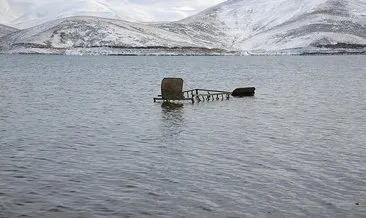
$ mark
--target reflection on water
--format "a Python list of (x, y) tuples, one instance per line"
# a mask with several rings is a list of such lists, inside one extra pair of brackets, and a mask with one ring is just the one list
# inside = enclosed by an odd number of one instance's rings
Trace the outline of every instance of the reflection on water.
[(181, 104), (170, 102), (165, 102), (161, 104), (162, 110), (162, 118), (161, 131), (163, 138), (164, 141), (169, 142), (173, 142), (177, 140), (181, 132), (184, 125), (184, 109), (183, 104)]
[(161, 106), (164, 110), (168, 111), (172, 111), (179, 110), (182, 108), (183, 108), (183, 104), (179, 103), (169, 102), (163, 102)]

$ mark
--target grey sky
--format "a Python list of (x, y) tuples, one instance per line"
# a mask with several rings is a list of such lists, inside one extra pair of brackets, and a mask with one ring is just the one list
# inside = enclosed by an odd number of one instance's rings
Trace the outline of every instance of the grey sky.
[(152, 17), (157, 20), (178, 20), (197, 13), (207, 8), (215, 5), (225, 1), (226, 0), (108, 0), (110, 1), (114, 1), (127, 2), (131, 4), (135, 4), (139, 6), (148, 14)]

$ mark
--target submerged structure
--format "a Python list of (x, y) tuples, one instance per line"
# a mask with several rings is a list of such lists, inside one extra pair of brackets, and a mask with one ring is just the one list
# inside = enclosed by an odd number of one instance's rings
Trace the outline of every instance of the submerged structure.
[(204, 89), (194, 89), (183, 91), (183, 86), (184, 82), (182, 78), (163, 78), (161, 85), (161, 93), (157, 98), (153, 98), (154, 102), (161, 101), (165, 102), (178, 101), (191, 101), (192, 103), (204, 101), (210, 101), (219, 100), (230, 99), (230, 96), (236, 97), (253, 96), (255, 93), (255, 87), (236, 88), (233, 92), (227, 91), (214, 90)]

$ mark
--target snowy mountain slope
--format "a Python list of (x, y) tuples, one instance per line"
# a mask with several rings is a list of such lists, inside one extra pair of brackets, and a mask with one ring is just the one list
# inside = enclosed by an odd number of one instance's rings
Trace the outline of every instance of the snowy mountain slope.
[(11, 27), (0, 24), (0, 37), (7, 35), (14, 32), (18, 31), (18, 29)]
[(269, 2), (265, 0), (229, 0), (215, 7), (209, 9), (197, 15), (181, 21), (180, 23), (190, 26), (195, 25), (199, 25), (202, 21), (212, 25), (221, 32), (216, 35), (225, 35), (224, 40), (226, 49), (243, 50), (277, 50), (321, 46), (325, 44), (335, 44), (339, 43), (350, 44), (365, 44), (366, 34), (366, 0), (274, 0)]
[(10, 24), (19, 28), (27, 28), (41, 24), (50, 21), (62, 18), (65, 18), (73, 16), (92, 16), (133, 21), (147, 21), (152, 19), (143, 9), (126, 1), (122, 2), (99, 0), (55, 0), (49, 1), (41, 0), (37, 1), (11, 0), (0, 0), (0, 20), (5, 24)]
[(231, 40), (231, 36), (225, 32), (226, 28), (218, 18), (216, 13), (218, 9), (214, 8), (212, 9), (206, 10), (195, 16), (180, 21), (167, 23), (152, 24), (154, 27), (159, 28), (182, 35), (186, 35), (194, 40), (205, 42), (219, 48), (232, 50), (236, 50), (236, 48), (230, 47), (227, 45), (227, 41)]
[(183, 48), (207, 48), (214, 47), (208, 42), (195, 40), (183, 34), (179, 34), (154, 27), (149, 25), (109, 19), (90, 17), (71, 17), (50, 22), (31, 28), (8, 35), (0, 39), (0, 47), (4, 50), (12, 50), (22, 48), (55, 49), (88, 48), (102, 47), (109, 48), (154, 48), (158, 47), (167, 48), (172, 48), (176, 47)]
[[(135, 23), (123, 21), (88, 17), (76, 17), (61, 19), (11, 34), (0, 39), (0, 46), (4, 50), (15, 51), (20, 48), (24, 50), (37, 48), (37, 53), (43, 49), (67, 49), (78, 48), (79, 53), (84, 47), (89, 49), (99, 47), (111, 48), (145, 49), (144, 52), (148, 52), (145, 48), (184, 48), (184, 51), (201, 49), (218, 49), (215, 51), (233, 51), (239, 53), (268, 54), (278, 54), (289, 53), (293, 54), (314, 53), (333, 53), (344, 52), (359, 53), (366, 52), (366, 0), (274, 0), (269, 2), (265, 0), (229, 0), (189, 18), (177, 22), (161, 23)], [(100, 49), (92, 49), (97, 53)]]

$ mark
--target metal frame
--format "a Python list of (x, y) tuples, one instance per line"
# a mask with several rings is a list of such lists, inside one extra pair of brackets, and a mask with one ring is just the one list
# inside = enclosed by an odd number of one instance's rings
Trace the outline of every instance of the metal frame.
[(167, 102), (174, 101), (191, 101), (192, 103), (204, 101), (209, 101), (229, 99), (232, 92), (215, 90), (203, 89), (191, 89), (193, 90), (182, 91), (184, 98), (177, 100), (163, 98), (162, 95), (158, 95), (158, 97), (157, 98), (153, 98), (154, 102), (161, 101)]

